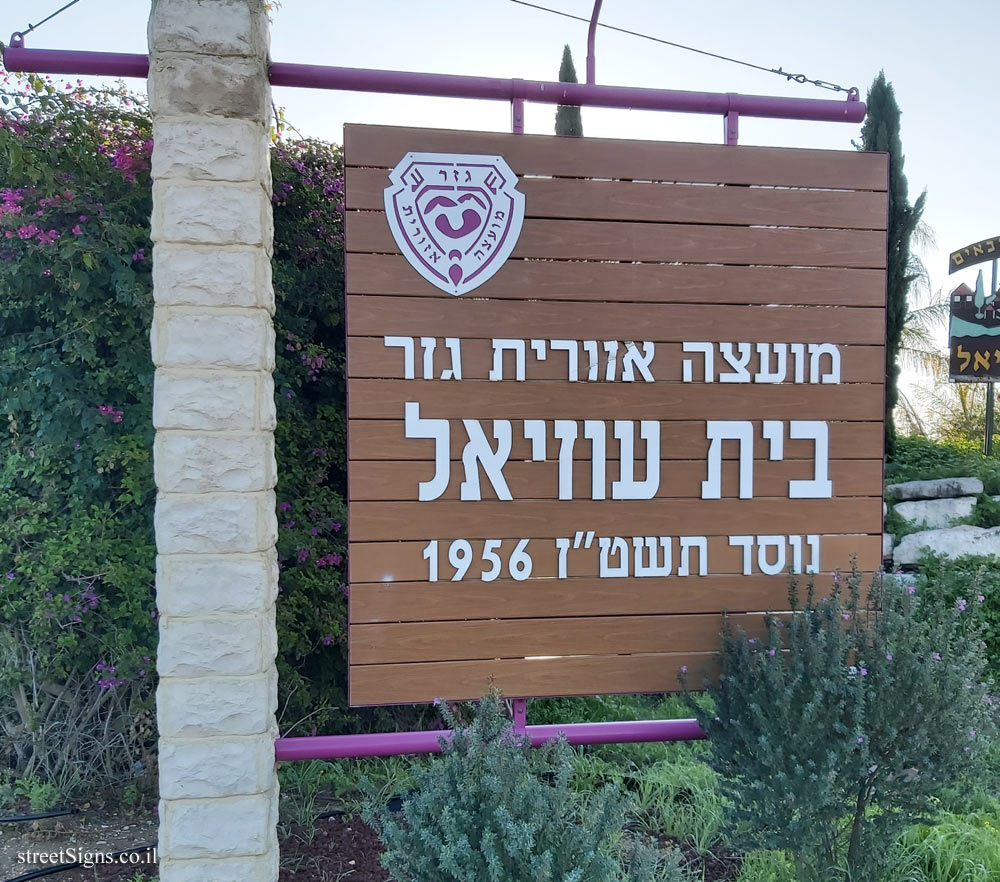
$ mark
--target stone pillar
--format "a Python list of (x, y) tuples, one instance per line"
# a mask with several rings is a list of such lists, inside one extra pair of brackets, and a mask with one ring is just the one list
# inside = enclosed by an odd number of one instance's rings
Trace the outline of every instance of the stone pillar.
[(154, 390), (157, 574), (157, 603), (160, 615), (157, 700), (160, 768), (160, 882), (273, 882), (277, 879), (277, 785), (274, 760), (276, 689), (274, 604), (277, 590), (273, 382), (274, 342), (270, 257), (273, 240), (268, 149), (267, 21), (263, 0), (153, 0), (149, 31), (150, 55), (149, 93), (153, 117), (153, 213), (154, 317), (150, 340), (155, 370)]

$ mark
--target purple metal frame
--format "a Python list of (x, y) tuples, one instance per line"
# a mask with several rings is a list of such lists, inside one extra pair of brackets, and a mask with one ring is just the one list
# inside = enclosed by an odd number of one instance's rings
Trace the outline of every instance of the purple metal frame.
[[(430, 731), (357, 735), (278, 738), (275, 747), (276, 759), (280, 761), (345, 758), (433, 753), (441, 752), (440, 740), (449, 738), (450, 731)], [(661, 741), (681, 741), (700, 740), (706, 737), (695, 720), (665, 720), (543, 725), (525, 726), (520, 732), (528, 736), (532, 745), (536, 747), (563, 734), (571, 745), (583, 745)]]
[[(724, 116), (726, 145), (737, 144), (739, 116), (856, 123), (862, 122), (867, 108), (852, 91), (845, 101), (748, 96), (735, 93), (709, 93), (595, 85), (595, 41), (602, 0), (595, 0), (588, 33), (586, 84), (559, 83), (395, 71), (274, 63), (269, 67), (270, 84), (278, 86), (510, 101), (512, 130), (516, 135), (524, 132), (524, 102), (714, 114)], [(528, 736), (533, 747), (563, 735), (573, 745), (634, 742), (698, 740), (707, 737), (694, 719), (527, 726), (527, 699), (513, 699), (514, 732)], [(414, 732), (277, 738), (274, 751), (277, 761), (383, 756), (441, 752), (441, 740), (451, 735), (449, 731), (431, 730)], [(3, 52), (3, 62), (7, 70), (40, 73), (146, 78), (149, 70), (148, 55), (25, 48), (23, 34), (16, 32)]]

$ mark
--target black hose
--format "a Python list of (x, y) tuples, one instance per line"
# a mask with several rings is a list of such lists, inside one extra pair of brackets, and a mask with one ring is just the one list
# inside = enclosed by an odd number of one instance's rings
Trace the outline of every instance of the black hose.
[[(80, 862), (76, 862), (41, 868), (11, 879), (5, 880), (5, 882), (24, 882), (73, 869), (79, 868), (84, 865)], [(156, 843), (150, 843), (119, 852), (112, 853), (113, 861), (128, 854), (148, 852), (157, 848)]]
[(30, 821), (78, 814), (80, 810), (77, 808), (69, 809), (55, 809), (45, 812), (26, 815), (7, 817), (0, 817), (0, 823), (8, 823)]

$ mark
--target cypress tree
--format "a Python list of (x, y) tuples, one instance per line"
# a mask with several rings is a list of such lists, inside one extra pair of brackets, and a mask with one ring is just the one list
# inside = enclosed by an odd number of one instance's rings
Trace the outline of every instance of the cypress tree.
[(904, 171), (904, 159), (900, 135), (900, 112), (892, 84), (886, 81), (884, 71), (880, 71), (869, 89), (867, 97), (867, 114), (861, 130), (861, 150), (887, 152), (889, 156), (889, 210), (888, 233), (886, 360), (885, 428), (887, 457), (892, 460), (895, 444), (895, 431), (893, 411), (898, 399), (899, 366), (897, 361), (904, 322), (908, 311), (907, 294), (911, 284), (919, 275), (911, 271), (910, 250), (911, 238), (921, 218), (925, 203), (926, 191), (911, 205), (908, 199), (908, 186)]
[[(555, 120), (555, 135), (579, 137), (583, 135), (581, 111), (579, 106), (568, 106), (558, 105)], [(559, 82), (577, 83), (578, 79), (568, 43), (564, 48), (558, 78)]]

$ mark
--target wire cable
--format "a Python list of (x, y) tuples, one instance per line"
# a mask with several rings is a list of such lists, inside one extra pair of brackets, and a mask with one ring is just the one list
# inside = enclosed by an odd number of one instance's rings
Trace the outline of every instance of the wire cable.
[[(792, 74), (780, 68), (770, 68), (664, 39), (640, 32), (607, 24), (599, 21), (598, 26), (612, 31), (681, 49), (758, 70), (775, 74), (800, 84), (809, 84), (836, 92), (846, 92), (850, 97), (859, 95), (857, 87), (843, 87), (837, 84), (817, 79), (811, 79), (802, 74)], [(510, 0), (510, 2), (579, 21), (589, 23), (591, 19), (521, 0)]]
[(35, 24), (29, 24), (27, 28), (21, 31), (15, 32), (22, 36), (26, 35), (57, 16), (80, 1), (81, 0), (70, 0), (70, 2)]

